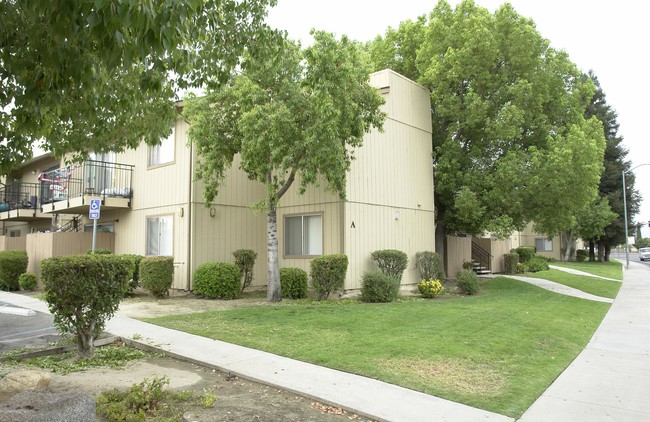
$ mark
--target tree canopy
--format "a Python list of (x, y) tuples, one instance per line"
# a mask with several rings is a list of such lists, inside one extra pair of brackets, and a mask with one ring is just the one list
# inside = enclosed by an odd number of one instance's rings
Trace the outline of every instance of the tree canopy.
[(377, 90), (369, 85), (369, 69), (357, 45), (343, 36), (339, 41), (326, 32), (312, 32), (315, 44), (303, 50), (295, 43), (284, 38), (271, 48), (249, 55), (243, 63), (243, 71), (234, 75), (225, 86), (209, 89), (204, 97), (190, 97), (186, 99), (183, 114), (190, 124), (189, 137), (198, 154), (197, 176), (203, 182), (206, 204), (213, 201), (236, 155), (240, 156), (240, 167), (250, 178), (266, 186), (267, 194), (262, 204), (256, 204), (268, 212), (269, 285), (267, 298), (272, 301), (281, 300), (278, 274), (276, 205), (295, 180), (299, 180), (299, 190), (302, 194), (308, 186), (316, 184), (322, 178), (330, 190), (345, 198), (345, 182), (355, 148), (361, 146), (365, 134), (373, 128), (382, 128), (384, 114), (379, 110), (383, 100)]
[(14, 165), (29, 157), (34, 143), (43, 142), (42, 147), (59, 155), (72, 151), (85, 151), (91, 148), (97, 151), (116, 150), (137, 146), (143, 139), (149, 143), (156, 143), (169, 133), (175, 113), (173, 104), (178, 88), (215, 83), (223, 80), (237, 63), (245, 45), (254, 45), (254, 40), (264, 37), (263, 22), (268, 4), (274, 4), (275, 0), (190, 0), (182, 2), (145, 2), (96, 0), (91, 2), (79, 0), (17, 0), (0, 2), (0, 161), (0, 169), (4, 174)]
[[(596, 119), (584, 118), (584, 112), (593, 94), (593, 84), (584, 78), (565, 52), (555, 50), (538, 32), (532, 20), (522, 17), (507, 2), (493, 13), (469, 0), (464, 0), (454, 8), (441, 0), (427, 18), (402, 24), (397, 30), (389, 29), (385, 37), (373, 40), (367, 47), (376, 68), (398, 64), (431, 91), (437, 227), (445, 233), (462, 232), (479, 235), (487, 231), (504, 237), (533, 220), (541, 233), (552, 235), (574, 224), (576, 212), (595, 199), (605, 145), (601, 123)], [(411, 40), (421, 40), (419, 48), (413, 48)]]

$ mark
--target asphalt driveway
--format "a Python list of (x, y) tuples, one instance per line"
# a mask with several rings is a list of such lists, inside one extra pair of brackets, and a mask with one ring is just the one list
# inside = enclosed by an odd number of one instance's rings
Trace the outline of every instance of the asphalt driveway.
[(57, 329), (53, 326), (53, 317), (48, 314), (36, 311), (29, 316), (19, 315), (14, 315), (25, 309), (0, 301), (0, 354), (6, 353), (12, 350), (23, 348), (32, 348), (46, 345), (51, 342), (54, 342), (60, 339)]

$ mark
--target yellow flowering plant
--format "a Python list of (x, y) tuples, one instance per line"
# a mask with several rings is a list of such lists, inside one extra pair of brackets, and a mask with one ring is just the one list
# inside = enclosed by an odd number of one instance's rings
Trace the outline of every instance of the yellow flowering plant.
[(442, 285), (439, 279), (432, 279), (430, 280), (422, 280), (418, 285), (418, 289), (420, 293), (423, 297), (429, 298), (433, 298), (440, 294), (442, 290)]

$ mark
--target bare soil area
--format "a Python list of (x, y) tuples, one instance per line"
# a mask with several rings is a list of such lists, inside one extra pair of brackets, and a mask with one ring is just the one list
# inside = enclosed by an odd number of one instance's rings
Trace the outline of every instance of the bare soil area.
[[(126, 390), (146, 379), (167, 376), (170, 382), (168, 388), (183, 391), (193, 391), (197, 397), (206, 390), (217, 396), (213, 407), (205, 408), (197, 403), (187, 402), (184, 408), (185, 416), (193, 416), (184, 420), (209, 421), (339, 421), (347, 420), (364, 421), (368, 419), (336, 407), (319, 403), (314, 400), (262, 384), (242, 379), (216, 370), (168, 357), (157, 357), (146, 360), (133, 362), (120, 369), (101, 368), (61, 375), (53, 372), (48, 392), (85, 392), (96, 397), (102, 392), (114, 389)], [(125, 299), (120, 306), (119, 315), (138, 318), (197, 312), (247, 306), (265, 306), (265, 298), (259, 297), (227, 301), (205, 300), (185, 292), (171, 292), (169, 298), (155, 299), (137, 291), (134, 296)], [(19, 368), (0, 363), (0, 377)], [(97, 421), (105, 420), (98, 416)]]

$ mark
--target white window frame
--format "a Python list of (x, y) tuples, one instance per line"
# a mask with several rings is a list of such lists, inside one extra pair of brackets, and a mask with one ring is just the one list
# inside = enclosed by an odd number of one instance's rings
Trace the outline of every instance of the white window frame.
[(160, 144), (156, 145), (150, 145), (148, 148), (148, 168), (154, 168), (175, 163), (175, 137), (176, 131), (174, 126), (170, 135), (166, 138), (162, 140)]
[[(146, 216), (145, 229), (146, 234), (145, 239), (145, 256), (173, 256), (174, 238), (173, 240), (174, 226), (174, 214), (163, 214), (165, 215)], [(164, 240), (170, 242), (161, 249), (161, 241)], [(155, 226), (156, 233), (152, 233), (151, 229)], [(151, 238), (156, 235), (158, 237), (157, 241)]]
[[(305, 257), (314, 257), (323, 255), (324, 244), (323, 231), (323, 213), (308, 213), (302, 214), (285, 215), (283, 221), (284, 225), (283, 230), (283, 257), (296, 257), (300, 258)], [(289, 253), (289, 238), (287, 231), (290, 227), (287, 220), (299, 218), (301, 219), (300, 229), (301, 249), (301, 254)], [(319, 217), (319, 221), (320, 223), (318, 228), (320, 232), (316, 234), (315, 238), (316, 242), (312, 244), (312, 250), (308, 250), (310, 246), (306, 245), (309, 235), (305, 237), (306, 218), (310, 217)]]
[[(545, 238), (535, 238), (535, 245), (537, 252), (552, 252), (553, 250), (553, 241)], [(538, 242), (539, 242), (541, 241), (544, 247), (543, 249), (538, 248)]]

